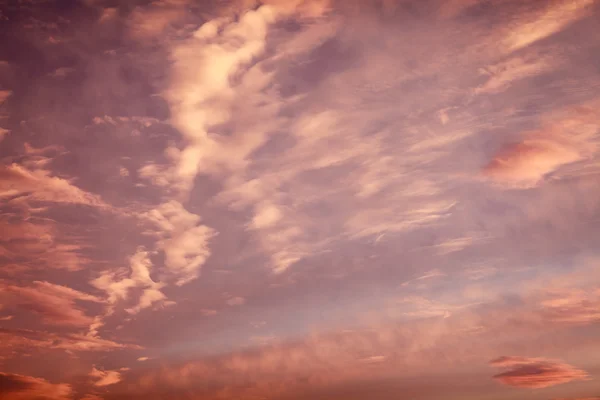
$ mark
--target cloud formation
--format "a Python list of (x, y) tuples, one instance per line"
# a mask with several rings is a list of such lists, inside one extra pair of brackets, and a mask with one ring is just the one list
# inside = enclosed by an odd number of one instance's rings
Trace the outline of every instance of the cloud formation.
[(95, 381), (94, 386), (100, 387), (112, 385), (117, 383), (121, 381), (121, 375), (118, 371), (104, 370), (100, 370), (95, 367), (94, 366), (92, 370), (89, 374)]
[(180, 202), (174, 200), (163, 204), (148, 212), (140, 215), (143, 220), (153, 225), (154, 233), (158, 239), (157, 246), (165, 255), (165, 265), (169, 273), (175, 280), (175, 284), (181, 286), (199, 277), (201, 267), (210, 255), (209, 240), (216, 235), (216, 231), (208, 226), (201, 224), (201, 217), (186, 210)]
[(53, 384), (44, 379), (15, 374), (0, 373), (0, 397), (4, 400), (29, 400), (33, 399), (46, 400), (71, 400), (73, 391), (70, 385), (66, 384)]
[(150, 273), (152, 266), (148, 252), (140, 247), (133, 256), (129, 258), (130, 268), (129, 277), (121, 277), (120, 274), (114, 271), (106, 271), (90, 282), (93, 286), (106, 292), (107, 297), (107, 301), (109, 305), (106, 312), (107, 315), (112, 315), (118, 302), (128, 300), (131, 289), (136, 288), (143, 289), (137, 303), (137, 304), (127, 309), (129, 312), (134, 314), (140, 311), (166, 299), (166, 296), (160, 291), (164, 285), (156, 282), (151, 278)]
[(538, 389), (557, 385), (579, 380), (586, 380), (589, 376), (587, 372), (556, 360), (552, 360), (541, 358), (532, 358), (509, 356), (504, 356), (490, 362), (491, 367), (492, 366), (508, 370), (493, 377), (503, 384), (519, 388)]
[(75, 305), (76, 301), (99, 303), (103, 301), (96, 297), (64, 286), (52, 284), (48, 282), (35, 281), (32, 286), (24, 287), (12, 285), (6, 285), (1, 288), (4, 295), (8, 302), (17, 305), (20, 309), (32, 312), (39, 315), (45, 323), (53, 325), (62, 325), (78, 327), (88, 326), (93, 321), (92, 317), (86, 315), (84, 311), (79, 308)]
[[(0, 240), (0, 257), (8, 263), (12, 264), (13, 268), (17, 270), (38, 270), (42, 268), (53, 268), (74, 271), (79, 270), (90, 261), (80, 253), (84, 247), (73, 241), (66, 241), (65, 234), (62, 235), (55, 222), (44, 218), (28, 218), (26, 220), (5, 214), (0, 217), (0, 228), (3, 232), (3, 236)], [(5, 273), (10, 274), (11, 268), (6, 265)]]
[(600, 289), (574, 289), (553, 292), (549, 293), (546, 299), (541, 301), (541, 305), (546, 316), (553, 321), (565, 323), (580, 324), (590, 324), (600, 321)]
[(541, 182), (544, 177), (556, 171), (562, 166), (592, 157), (597, 152), (600, 128), (600, 121), (594, 113), (595, 105), (591, 104), (567, 111), (561, 118), (553, 118), (545, 123), (541, 130), (526, 133), (522, 141), (507, 146), (484, 168), (484, 174), (488, 176), (497, 182), (514, 187), (532, 187)]
[(540, 11), (532, 13), (524, 18), (515, 25), (506, 39), (506, 44), (511, 51), (515, 51), (531, 45), (548, 37), (562, 30), (570, 24), (586, 15), (596, 0), (574, 0), (566, 2), (548, 2), (548, 6)]
[(50, 172), (42, 167), (49, 161), (44, 158), (34, 162), (38, 168), (31, 169), (15, 163), (7, 166), (0, 166), (0, 197), (6, 201), (24, 196), (26, 199), (35, 201), (44, 202), (79, 204), (87, 205), (97, 207), (106, 208), (107, 206), (98, 196), (79, 189), (66, 179), (52, 176)]
[[(49, 395), (80, 400), (164, 399), (364, 398), (477, 399), (505, 392), (507, 387), (538, 388), (582, 380), (596, 374), (600, 314), (598, 270), (581, 266), (590, 260), (597, 266), (600, 162), (597, 1), (420, 0), (205, 0), (110, 1), (80, 1), (34, 0), (0, 5), (0, 18), (7, 36), (0, 63), (0, 357), (3, 370), (70, 384), (74, 390)], [(491, 363), (503, 370), (492, 380), (486, 363), (499, 354), (529, 354), (533, 352), (570, 360), (586, 372), (557, 359), (504, 357)], [(592, 381), (559, 387), (562, 397), (592, 396)]]

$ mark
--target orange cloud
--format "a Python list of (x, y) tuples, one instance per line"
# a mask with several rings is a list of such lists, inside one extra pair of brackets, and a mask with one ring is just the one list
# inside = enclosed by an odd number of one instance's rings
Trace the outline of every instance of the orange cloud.
[(498, 183), (514, 187), (530, 187), (535, 186), (546, 176), (557, 171), (562, 166), (582, 160), (592, 156), (597, 150), (597, 135), (600, 128), (600, 120), (595, 116), (593, 103), (591, 107), (584, 107), (564, 113), (561, 117), (547, 122), (541, 130), (527, 133), (522, 141), (507, 146), (496, 155), (493, 159), (484, 169), (484, 174)]
[(578, 398), (565, 399), (567, 398), (554, 399), (557, 400), (600, 400), (600, 396), (596, 397), (592, 397)]
[(596, 0), (571, 0), (569, 1), (560, 1), (556, 2), (540, 13), (530, 15), (518, 22), (517, 26), (512, 26), (510, 32), (505, 39), (505, 43), (509, 50), (515, 51), (533, 44), (550, 36), (560, 31), (575, 21), (585, 16), (590, 6), (594, 4)]
[[(14, 268), (27, 269), (38, 267), (45, 267), (69, 270), (79, 270), (89, 261), (79, 253), (83, 246), (74, 243), (66, 244), (60, 240), (59, 233), (52, 222), (46, 221), (35, 223), (35, 219), (30, 217), (28, 221), (18, 220), (2, 216), (0, 220), (0, 228), (2, 235), (0, 242), (0, 256), (6, 261), (14, 263)], [(8, 268), (3, 272), (8, 273)]]
[(120, 343), (90, 335), (76, 334), (66, 334), (62, 335), (48, 332), (22, 329), (10, 329), (0, 328), (0, 354), (9, 357), (13, 355), (15, 351), (24, 352), (36, 349), (57, 349), (71, 352), (76, 351), (103, 352), (126, 348), (135, 349), (141, 349), (141, 346)]
[(22, 287), (10, 285), (3, 287), (4, 292), (9, 301), (24, 309), (40, 315), (45, 323), (55, 325), (80, 326), (86, 326), (92, 323), (93, 318), (86, 315), (82, 310), (75, 306), (75, 301), (83, 301), (99, 303), (103, 301), (96, 297), (64, 286), (52, 284), (48, 282), (35, 281), (32, 286), (26, 287)]
[(566, 383), (577, 380), (586, 380), (588, 376), (587, 372), (576, 368), (570, 365), (558, 361), (541, 358), (532, 358), (508, 356), (504, 356), (490, 362), (491, 366), (508, 369), (507, 371), (493, 377), (503, 384), (520, 388), (538, 389)]
[(14, 163), (7, 166), (0, 166), (0, 199), (10, 199), (19, 196), (25, 196), (25, 198), (36, 201), (59, 203), (81, 204), (104, 208), (108, 206), (97, 196), (82, 190), (73, 185), (70, 181), (62, 178), (52, 176), (49, 171), (42, 168), (48, 161), (45, 157), (32, 164), (35, 168), (31, 169)]
[(53, 384), (44, 379), (21, 375), (14, 374), (0, 373), (0, 398), (3, 400), (29, 400), (33, 399), (42, 400), (72, 400), (72, 389), (70, 385), (66, 384)]

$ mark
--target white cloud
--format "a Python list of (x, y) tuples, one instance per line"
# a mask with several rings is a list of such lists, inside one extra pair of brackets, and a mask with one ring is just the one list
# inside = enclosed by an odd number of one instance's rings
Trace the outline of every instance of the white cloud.
[(117, 383), (121, 381), (121, 375), (118, 371), (106, 370), (99, 370), (94, 366), (92, 370), (89, 374), (89, 376), (95, 379), (94, 386), (100, 387), (112, 385)]
[(165, 253), (165, 265), (170, 273), (176, 280), (176, 285), (182, 285), (195, 279), (199, 276), (201, 268), (211, 254), (209, 247), (209, 240), (217, 234), (212, 228), (201, 224), (201, 217), (186, 210), (181, 203), (173, 200), (163, 204), (148, 212), (140, 214), (141, 218), (154, 226), (152, 233), (158, 236), (157, 247)]
[(131, 313), (136, 313), (166, 299), (166, 297), (160, 290), (164, 285), (156, 282), (151, 278), (150, 273), (152, 266), (148, 252), (140, 247), (133, 256), (129, 258), (131, 272), (128, 277), (120, 277), (113, 271), (106, 271), (97, 278), (90, 282), (93, 286), (106, 292), (109, 305), (106, 314), (111, 315), (117, 302), (123, 300), (128, 300), (130, 288), (142, 288), (142, 293), (135, 306), (128, 308), (127, 311)]

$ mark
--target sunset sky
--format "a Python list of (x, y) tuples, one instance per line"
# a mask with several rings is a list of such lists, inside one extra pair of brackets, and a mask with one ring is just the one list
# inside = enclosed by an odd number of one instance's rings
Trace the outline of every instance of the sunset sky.
[(600, 400), (600, 0), (0, 0), (0, 400)]

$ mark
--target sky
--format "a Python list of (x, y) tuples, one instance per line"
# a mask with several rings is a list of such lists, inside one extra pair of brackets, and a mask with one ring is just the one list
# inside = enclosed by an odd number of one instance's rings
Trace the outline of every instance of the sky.
[(600, 400), (600, 52), (600, 0), (0, 0), (0, 400)]

